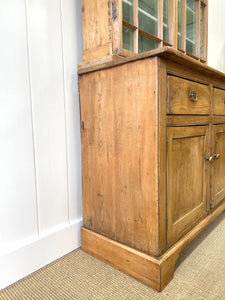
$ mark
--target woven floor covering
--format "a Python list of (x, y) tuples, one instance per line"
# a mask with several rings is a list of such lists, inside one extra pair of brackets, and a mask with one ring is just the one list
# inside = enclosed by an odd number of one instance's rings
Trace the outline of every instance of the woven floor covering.
[(215, 220), (197, 237), (182, 251), (177, 262), (173, 279), (165, 289), (160, 293), (157, 292), (145, 285), (87, 254), (79, 249), (74, 251), (4, 290), (0, 291), (0, 299), (33, 300), (38, 300), (51, 299), (55, 300), (86, 299), (127, 299), (131, 300), (148, 299), (189, 299), (199, 300), (202, 299), (213, 299), (220, 300), (225, 299), (225, 211)]

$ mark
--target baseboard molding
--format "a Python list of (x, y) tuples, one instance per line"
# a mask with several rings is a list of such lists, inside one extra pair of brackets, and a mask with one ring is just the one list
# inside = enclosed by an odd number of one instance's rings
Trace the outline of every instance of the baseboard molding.
[(81, 246), (80, 235), (80, 228), (82, 225), (82, 219), (81, 219), (69, 224), (58, 227), (42, 236), (32, 239), (32, 241), (25, 241), (23, 245), (16, 249), (9, 251), (0, 256), (0, 290), (10, 285), (43, 267), (77, 248)]

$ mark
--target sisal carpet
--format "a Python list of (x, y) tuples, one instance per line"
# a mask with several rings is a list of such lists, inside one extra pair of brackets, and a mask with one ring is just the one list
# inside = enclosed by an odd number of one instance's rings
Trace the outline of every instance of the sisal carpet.
[(175, 271), (174, 278), (164, 290), (160, 293), (156, 292), (143, 284), (98, 260), (79, 249), (74, 251), (24, 279), (0, 292), (0, 299), (3, 300), (13, 299), (18, 300), (41, 300), (50, 299), (54, 300), (91, 299), (122, 299), (132, 300), (151, 299), (171, 299), (204, 300), (208, 299), (225, 300), (225, 210), (221, 215), (208, 226), (196, 239), (183, 250), (177, 262)]

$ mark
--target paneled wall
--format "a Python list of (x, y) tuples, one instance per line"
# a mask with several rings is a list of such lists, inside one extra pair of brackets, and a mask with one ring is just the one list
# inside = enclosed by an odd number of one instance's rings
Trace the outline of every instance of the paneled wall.
[(208, 0), (209, 7), (209, 11), (208, 34), (208, 65), (223, 72), (225, 72), (225, 16), (225, 0)]
[(1, 2), (0, 17), (0, 64), (1, 68), (0, 77), (0, 224), (0, 289), (10, 284), (80, 246), (80, 228), (82, 220), (81, 161), (79, 118), (79, 101), (77, 75), (77, 65), (82, 59), (82, 34), (81, 1), (73, 0), (6, 0)]

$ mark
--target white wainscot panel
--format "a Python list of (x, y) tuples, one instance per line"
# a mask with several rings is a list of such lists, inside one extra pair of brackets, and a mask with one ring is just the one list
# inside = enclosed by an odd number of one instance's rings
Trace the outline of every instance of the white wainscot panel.
[(81, 217), (82, 215), (82, 193), (81, 160), (80, 126), (79, 107), (78, 79), (77, 76), (77, 64), (82, 61), (82, 24), (81, 1), (67, 0), (68, 1), (61, 0), (63, 48), (64, 65), (65, 87), (65, 99), (67, 131), (68, 159), (69, 198), (70, 218), (71, 221)]
[(30, 97), (29, 74), (27, 49), (26, 28), (25, 1), (12, 0), (1, 3), (0, 16), (0, 39), (1, 43), (0, 52), (0, 64), (1, 68), (0, 75), (0, 176), (0, 253), (10, 245), (16, 246), (18, 241), (38, 235), (35, 178), (31, 114)]
[(225, 72), (225, 20), (224, 16), (225, 10), (225, 1), (223, 0), (218, 0), (214, 1), (209, 1), (208, 16), (208, 65), (219, 70), (223, 72)]
[(0, 290), (22, 278), (45, 266), (46, 265), (79, 247), (80, 243), (80, 234), (81, 220), (76, 220), (75, 222), (68, 224), (57, 226), (44, 234), (40, 237), (29, 239), (20, 244), (20, 247), (11, 251), (4, 255), (0, 256)]
[(63, 70), (62, 51), (61, 21), (60, 8), (60, 0), (27, 0), (28, 33), (31, 75), (31, 85), (34, 121), (34, 135), (36, 159), (37, 177), (37, 187), (40, 227), (40, 233), (57, 225), (69, 222), (68, 199), (67, 165), (66, 142), (65, 118), (64, 95)]

